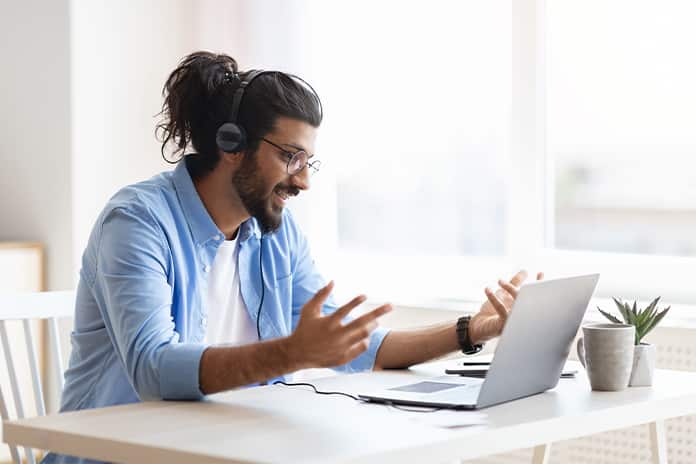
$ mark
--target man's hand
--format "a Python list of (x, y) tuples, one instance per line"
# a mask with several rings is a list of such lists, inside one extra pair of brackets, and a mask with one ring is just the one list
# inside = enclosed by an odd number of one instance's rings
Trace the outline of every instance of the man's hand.
[[(501, 287), (494, 292), (489, 288), (484, 289), (487, 297), (487, 301), (483, 303), (478, 313), (473, 316), (469, 324), (469, 335), (473, 344), (478, 344), (489, 340), (499, 335), (502, 331), (520, 287), (527, 277), (527, 272), (523, 270), (514, 275), (509, 282), (502, 280), (497, 281)], [(542, 280), (544, 276), (542, 272), (537, 273), (537, 280)]]
[(288, 339), (288, 350), (291, 357), (299, 363), (300, 368), (333, 367), (345, 364), (368, 349), (370, 333), (378, 326), (376, 319), (392, 310), (392, 306), (388, 304), (383, 305), (363, 315), (344, 325), (341, 321), (356, 307), (363, 303), (367, 298), (363, 295), (357, 296), (332, 314), (324, 317), (321, 312), (323, 304), (333, 289), (333, 281), (317, 292), (304, 306), (296, 329)]

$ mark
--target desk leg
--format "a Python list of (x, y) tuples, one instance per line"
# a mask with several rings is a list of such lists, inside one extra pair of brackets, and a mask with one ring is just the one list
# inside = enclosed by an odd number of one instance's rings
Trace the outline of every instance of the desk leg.
[(667, 455), (667, 445), (664, 425), (664, 421), (656, 421), (648, 424), (649, 426), (649, 430), (652, 459), (652, 463), (657, 464), (668, 464)]
[(547, 444), (541, 445), (535, 447), (533, 451), (532, 464), (548, 464), (551, 452), (551, 443)]

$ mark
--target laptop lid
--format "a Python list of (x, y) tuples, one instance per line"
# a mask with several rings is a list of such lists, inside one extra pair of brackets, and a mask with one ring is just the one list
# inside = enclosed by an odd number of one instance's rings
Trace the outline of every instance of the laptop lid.
[(477, 407), (483, 407), (539, 393), (555, 387), (558, 382), (574, 338), (579, 328), (598, 281), (599, 274), (589, 275), (533, 282), (522, 286), (499, 340), (496, 351), (477, 401)]

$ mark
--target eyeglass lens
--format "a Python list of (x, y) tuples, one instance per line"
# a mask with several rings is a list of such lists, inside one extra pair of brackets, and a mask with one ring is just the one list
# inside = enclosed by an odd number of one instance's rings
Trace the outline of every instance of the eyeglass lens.
[(308, 159), (306, 152), (302, 151), (297, 151), (292, 157), (289, 162), (288, 167), (288, 172), (291, 174), (295, 174), (302, 170), (306, 164)]
[(289, 161), (287, 170), (290, 175), (298, 174), (306, 166), (308, 167), (310, 175), (318, 172), (321, 163), (317, 160), (311, 163), (308, 162), (308, 156), (306, 152), (302, 151), (297, 151)]

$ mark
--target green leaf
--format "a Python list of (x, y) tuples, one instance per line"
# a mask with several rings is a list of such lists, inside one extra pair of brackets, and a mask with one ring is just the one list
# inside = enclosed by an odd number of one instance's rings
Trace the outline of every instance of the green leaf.
[(630, 305), (629, 306), (628, 302), (625, 302), (624, 307), (624, 311), (626, 315), (626, 323), (629, 324), (633, 325), (632, 320), (632, 313)]
[(655, 316), (657, 303), (661, 297), (657, 297), (642, 311), (640, 321), (640, 325), (643, 326), (649, 324)]
[(643, 333), (643, 336), (647, 335), (650, 331), (654, 329), (657, 325), (665, 316), (671, 307), (672, 306), (669, 306), (661, 312), (657, 314), (651, 322), (646, 328)]
[(622, 322), (617, 318), (611, 314), (602, 310), (601, 308), (597, 307), (597, 308), (600, 312), (603, 315), (609, 320), (614, 323), (616, 323), (621, 324)]
[(648, 324), (645, 324), (641, 326), (640, 327), (636, 326), (635, 331), (635, 345), (639, 345), (642, 338), (646, 335), (647, 331)]
[(662, 296), (659, 296), (653, 300), (643, 309), (638, 308), (636, 299), (632, 304), (615, 297), (612, 298), (623, 320), (623, 321), (598, 307), (597, 308), (607, 319), (615, 323), (623, 323), (635, 326), (635, 344), (638, 345), (645, 336), (663, 319), (670, 307), (660, 312), (657, 306)]
[(634, 300), (633, 311), (626, 303), (626, 308), (627, 322), (632, 325), (636, 326), (636, 315), (635, 311), (636, 307), (636, 303)]
[(639, 310), (636, 315), (636, 327), (642, 326), (645, 322), (646, 316), (647, 318), (648, 314), (647, 310)]
[(653, 300), (648, 306), (646, 309), (647, 310), (654, 314), (656, 312), (657, 308), (657, 304), (659, 301), (661, 297), (659, 296)]
[(659, 295), (644, 309), (638, 323), (639, 327), (640, 325), (641, 332), (644, 336), (647, 332), (645, 330), (647, 329), (655, 318), (655, 314), (657, 313), (657, 303), (660, 299)]
[(625, 323), (628, 323), (628, 317), (626, 312), (626, 308), (624, 304), (615, 298), (613, 298), (614, 301)]
[(660, 297), (657, 297), (655, 301), (655, 305), (652, 311), (651, 316), (651, 320), (655, 318), (659, 310), (659, 308), (657, 305), (657, 303), (660, 299)]

